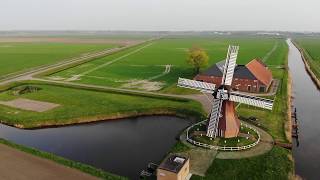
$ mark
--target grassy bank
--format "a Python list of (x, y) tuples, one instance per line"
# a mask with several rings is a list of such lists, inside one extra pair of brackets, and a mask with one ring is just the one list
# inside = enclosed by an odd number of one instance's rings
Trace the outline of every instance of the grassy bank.
[(158, 115), (162, 114), (182, 116), (194, 116), (199, 117), (204, 113), (200, 104), (194, 101), (165, 98), (135, 96), (124, 94), (79, 89), (54, 86), (51, 85), (33, 84), (31, 85), (41, 89), (37, 92), (24, 94), (16, 96), (12, 94), (10, 89), (0, 93), (0, 101), (7, 101), (19, 98), (23, 98), (54, 103), (60, 105), (60, 106), (45, 112), (35, 112), (18, 109), (0, 105), (0, 118), (1, 122), (9, 125), (26, 128), (33, 128), (47, 126), (52, 126), (89, 122), (101, 120), (114, 119), (144, 115)]
[(320, 38), (316, 38), (312, 37), (312, 38), (305, 37), (303, 38), (297, 38), (293, 40), (299, 45), (299, 47), (303, 49), (303, 53), (310, 66), (312, 70), (320, 80), (320, 50), (319, 52), (320, 44)]
[(310, 75), (313, 80), (316, 84), (319, 89), (320, 87), (320, 55), (319, 51), (320, 45), (320, 38), (298, 38), (294, 40), (294, 43), (301, 53), (302, 53), (304, 62), (306, 66), (307, 71)]
[(13, 143), (3, 139), (0, 139), (0, 143), (1, 143), (19, 150), (39, 157), (54, 161), (54, 162), (73, 168), (77, 169), (81, 171), (106, 180), (126, 180), (127, 178), (112, 174), (96, 168), (92, 166), (84, 164), (67, 159), (63, 158), (59, 156), (32, 148), (31, 148)]
[(192, 180), (227, 179), (289, 179), (292, 175), (287, 172), (293, 172), (293, 165), (291, 157), (291, 152), (285, 149), (277, 147), (274, 147), (271, 151), (263, 155), (255, 157), (243, 159), (229, 159), (231, 160), (214, 159), (213, 163), (206, 173), (206, 177), (194, 176), (193, 175)]

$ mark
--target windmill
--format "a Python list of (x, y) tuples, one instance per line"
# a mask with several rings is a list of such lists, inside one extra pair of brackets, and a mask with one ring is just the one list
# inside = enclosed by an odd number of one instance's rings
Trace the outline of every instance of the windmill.
[(272, 110), (273, 104), (273, 100), (257, 97), (231, 90), (231, 86), (233, 78), (234, 70), (236, 66), (236, 62), (239, 46), (229, 46), (227, 56), (224, 67), (222, 79), (220, 86), (216, 88), (215, 84), (197, 81), (183, 78), (179, 78), (178, 82), (178, 86), (181, 87), (199, 90), (204, 93), (211, 93), (213, 97), (212, 107), (211, 112), (208, 119), (206, 135), (211, 138), (215, 138), (218, 136), (226, 138), (230, 138), (238, 136), (239, 131), (240, 127), (240, 122), (235, 111), (234, 102), (236, 102), (266, 109)]

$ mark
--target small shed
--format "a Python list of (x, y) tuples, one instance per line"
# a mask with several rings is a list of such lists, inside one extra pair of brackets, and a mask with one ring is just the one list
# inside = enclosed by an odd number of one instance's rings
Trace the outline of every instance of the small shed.
[(171, 154), (160, 164), (160, 165), (157, 170), (157, 180), (185, 180), (189, 179), (189, 170), (190, 172), (189, 165), (189, 158), (177, 155)]

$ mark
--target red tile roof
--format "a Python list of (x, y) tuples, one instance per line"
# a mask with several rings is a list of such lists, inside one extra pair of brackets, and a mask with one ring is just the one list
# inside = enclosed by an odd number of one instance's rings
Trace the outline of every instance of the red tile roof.
[(255, 60), (250, 61), (246, 66), (250, 71), (258, 80), (264, 84), (264, 85), (269, 86), (272, 81), (272, 73), (262, 61), (258, 59), (253, 59)]

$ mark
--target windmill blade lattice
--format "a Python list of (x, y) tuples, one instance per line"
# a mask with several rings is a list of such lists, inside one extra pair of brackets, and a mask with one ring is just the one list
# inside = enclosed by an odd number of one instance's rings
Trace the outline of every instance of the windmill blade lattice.
[(214, 99), (213, 101), (213, 105), (211, 111), (209, 120), (207, 130), (207, 136), (210, 137), (216, 137), (217, 135), (217, 131), (220, 117), (221, 109), (223, 101), (222, 99)]
[(224, 67), (223, 77), (222, 80), (222, 84), (225, 85), (231, 86), (233, 78), (234, 72), (234, 70), (236, 66), (236, 61), (238, 53), (239, 47), (240, 46), (229, 46), (226, 61)]
[(210, 93), (214, 93), (215, 88), (215, 84), (203, 82), (188, 79), (182, 78), (180, 78), (179, 77), (177, 86), (191, 89), (200, 90), (201, 92)]
[(231, 92), (229, 98), (230, 101), (237, 102), (249, 105), (266, 109), (272, 110), (273, 106), (273, 100), (261, 98), (259, 97), (252, 96), (245, 94), (237, 92)]

